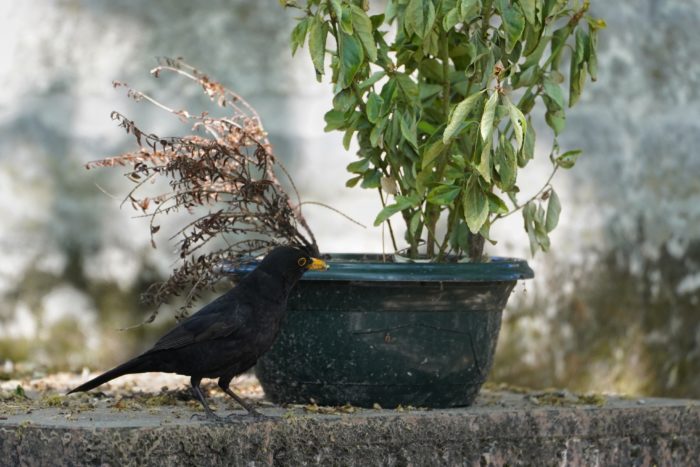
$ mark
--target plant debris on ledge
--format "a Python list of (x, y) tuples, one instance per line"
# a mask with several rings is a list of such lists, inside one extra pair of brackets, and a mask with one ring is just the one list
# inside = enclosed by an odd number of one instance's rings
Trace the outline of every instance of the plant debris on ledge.
[[(0, 381), (0, 420), (33, 420), (35, 411), (44, 422), (91, 420), (111, 421), (144, 417), (158, 423), (190, 423), (192, 415), (201, 411), (199, 405), (189, 391), (187, 377), (172, 374), (154, 373), (128, 375), (106, 384), (102, 391), (65, 396), (65, 391), (92, 374), (84, 370), (83, 374), (69, 373), (58, 373), (35, 379), (29, 377)], [(536, 390), (488, 383), (472, 407), (451, 410), (478, 411), (508, 409), (534, 410), (544, 408), (596, 408), (612, 406), (642, 406), (646, 403), (644, 399), (615, 395), (589, 394), (574, 394), (564, 390)], [(254, 375), (246, 374), (234, 380), (234, 390), (266, 413), (285, 419), (312, 416), (367, 416), (390, 413), (420, 413), (440, 410), (409, 406), (361, 408), (352, 406), (326, 407), (315, 404), (278, 406), (264, 400), (264, 394)], [(222, 393), (212, 380), (201, 386), (208, 393), (214, 409), (222, 412), (241, 411), (242, 409)], [(674, 401), (662, 399), (650, 399), (650, 401)], [(697, 405), (698, 401), (686, 401)]]

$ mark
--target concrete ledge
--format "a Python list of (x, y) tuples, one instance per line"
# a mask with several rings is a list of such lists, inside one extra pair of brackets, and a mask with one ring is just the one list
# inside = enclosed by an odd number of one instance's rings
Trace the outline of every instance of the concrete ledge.
[(350, 408), (330, 409), (314, 407), (265, 408), (261, 411), (274, 418), (260, 421), (243, 419), (233, 423), (219, 424), (190, 420), (191, 414), (199, 410), (191, 404), (114, 410), (115, 405), (98, 404), (87, 410), (74, 411), (59, 407), (40, 408), (24, 414), (3, 415), (0, 421), (0, 459), (7, 465), (293, 465), (311, 464), (332, 465), (680, 465), (694, 465), (700, 457), (700, 404), (696, 401), (658, 399), (582, 398), (565, 393), (518, 394), (500, 391), (484, 391), (474, 407), (448, 410), (365, 410)]

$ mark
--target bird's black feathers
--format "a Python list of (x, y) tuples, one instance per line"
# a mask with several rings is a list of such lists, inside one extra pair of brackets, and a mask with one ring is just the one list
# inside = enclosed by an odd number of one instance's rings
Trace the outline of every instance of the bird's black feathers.
[(264, 258), (255, 270), (242, 279), (238, 285), (181, 322), (157, 341), (152, 348), (140, 355), (75, 388), (68, 393), (87, 391), (125, 374), (155, 371), (170, 372), (191, 376), (192, 389), (210, 417), (216, 417), (207, 404), (199, 388), (201, 378), (219, 378), (219, 386), (238, 401), (252, 414), (258, 413), (237, 397), (228, 387), (232, 378), (252, 367), (260, 356), (268, 350), (278, 335), (281, 322), (286, 311), (286, 303), (289, 292), (307, 269), (325, 267), (325, 263), (309, 256), (305, 251), (292, 247), (277, 247)]
[(177, 326), (161, 337), (148, 352), (185, 347), (185, 346), (209, 340), (229, 337), (237, 331), (241, 329), (243, 324), (252, 312), (252, 306), (239, 303), (235, 296), (233, 289), (207, 305), (193, 315), (180, 322)]

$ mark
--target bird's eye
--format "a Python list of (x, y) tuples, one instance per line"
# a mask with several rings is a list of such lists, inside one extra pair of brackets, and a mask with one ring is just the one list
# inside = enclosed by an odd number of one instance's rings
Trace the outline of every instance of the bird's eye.
[(307, 261), (307, 259), (303, 257), (301, 258), (299, 258), (297, 264), (298, 262), (298, 266), (303, 267), (306, 265)]

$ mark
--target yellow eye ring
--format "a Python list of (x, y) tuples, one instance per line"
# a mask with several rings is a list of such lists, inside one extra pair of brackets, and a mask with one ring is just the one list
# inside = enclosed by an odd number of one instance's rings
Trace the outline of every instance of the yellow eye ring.
[(307, 261), (307, 259), (303, 257), (301, 258), (299, 258), (297, 262), (298, 266), (303, 267), (306, 265)]

